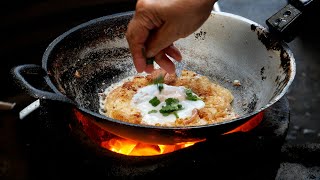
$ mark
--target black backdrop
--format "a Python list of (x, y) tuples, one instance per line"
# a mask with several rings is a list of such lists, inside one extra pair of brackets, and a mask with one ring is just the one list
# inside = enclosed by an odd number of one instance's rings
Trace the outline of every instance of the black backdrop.
[(37, 64), (41, 64), (42, 55), (48, 45), (52, 41), (58, 36), (64, 32), (75, 26), (92, 19), (110, 14), (126, 11), (134, 10), (136, 0), (43, 0), (36, 0), (30, 1), (14, 0), (12, 1), (1, 1), (0, 4), (1, 9), (0, 13), (1, 17), (0, 30), (1, 28), (0, 53), (0, 101), (10, 101), (10, 97), (15, 95), (21, 91), (12, 81), (14, 81), (10, 74), (10, 70), (15, 66), (21, 64), (26, 64), (30, 63)]

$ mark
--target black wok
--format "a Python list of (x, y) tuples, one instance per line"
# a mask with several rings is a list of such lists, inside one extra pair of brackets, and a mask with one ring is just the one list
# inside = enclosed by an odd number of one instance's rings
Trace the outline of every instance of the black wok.
[[(14, 76), (27, 90), (34, 97), (58, 101), (69, 104), (85, 115), (91, 117), (93, 122), (108, 131), (122, 137), (147, 143), (160, 144), (171, 144), (201, 139), (222, 134), (234, 129), (276, 102), (286, 93), (295, 75), (295, 61), (292, 53), (285, 43), (272, 37), (270, 33), (263, 27), (252, 21), (236, 15), (220, 12), (213, 12), (205, 24), (189, 37), (179, 40), (174, 44), (181, 50), (184, 62), (177, 67), (185, 68), (206, 76), (232, 91), (234, 98), (233, 107), (240, 116), (239, 118), (220, 123), (207, 125), (186, 127), (163, 127), (133, 124), (128, 123), (109, 118), (99, 113), (99, 93), (112, 84), (136, 73), (125, 37), (126, 26), (132, 17), (133, 12), (127, 12), (98, 18), (80, 25), (64, 33), (53, 41), (47, 48), (43, 55), (42, 66), (31, 64), (20, 65), (13, 69)], [(24, 78), (27, 73), (34, 73), (44, 78), (46, 83), (52, 90), (51, 92), (34, 87)], [(233, 86), (232, 80), (239, 80), (242, 86)]]

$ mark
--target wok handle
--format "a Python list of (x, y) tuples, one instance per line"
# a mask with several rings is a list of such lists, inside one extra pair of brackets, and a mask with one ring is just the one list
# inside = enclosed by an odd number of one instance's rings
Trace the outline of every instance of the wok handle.
[(307, 27), (302, 24), (304, 23), (308, 20), (314, 18), (314, 15), (311, 13), (315, 13), (320, 6), (319, 0), (288, 0), (289, 3), (284, 7), (269, 18), (266, 21), (266, 23), (269, 28), (269, 30), (287, 42), (290, 42), (298, 35), (301, 28), (305, 28)]
[(27, 80), (26, 76), (30, 75), (38, 77), (47, 78), (49, 78), (46, 72), (41, 66), (33, 64), (26, 64), (24, 65), (20, 65), (13, 68), (12, 71), (13, 77), (18, 81), (16, 81), (21, 87), (27, 91), (27, 93), (36, 98), (41, 99), (46, 99), (64, 102), (74, 104), (72, 101), (62, 94), (60, 94), (43, 90), (36, 88)]

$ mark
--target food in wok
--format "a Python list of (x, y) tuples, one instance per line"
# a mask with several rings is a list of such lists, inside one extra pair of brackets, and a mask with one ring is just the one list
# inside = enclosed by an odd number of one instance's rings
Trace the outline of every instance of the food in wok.
[(232, 119), (237, 117), (232, 107), (234, 97), (230, 91), (222, 86), (211, 81), (206, 77), (189, 70), (183, 70), (179, 78), (174, 74), (169, 75), (163, 69), (158, 69), (151, 74), (137, 75), (123, 80), (107, 88), (103, 94), (100, 94), (101, 110), (106, 116), (123, 121), (138, 124), (161, 126), (189, 126), (210, 124)]

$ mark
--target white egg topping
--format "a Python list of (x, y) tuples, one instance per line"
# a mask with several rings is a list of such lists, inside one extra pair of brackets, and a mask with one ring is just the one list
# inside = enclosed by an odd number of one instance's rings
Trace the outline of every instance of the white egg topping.
[[(205, 103), (193, 93), (192, 94), (193, 97), (197, 97), (196, 99), (190, 100), (187, 99), (187, 92), (188, 92), (186, 88), (182, 86), (173, 86), (162, 84), (161, 90), (157, 84), (153, 84), (139, 89), (133, 97), (131, 101), (131, 105), (141, 111), (142, 118), (142, 122), (149, 125), (161, 124), (161, 125), (173, 123), (179, 118), (183, 119), (191, 117), (193, 109), (200, 109), (204, 107)], [(170, 106), (174, 106), (173, 109), (178, 108), (174, 112), (168, 113), (164, 112), (168, 106), (166, 100), (173, 99), (176, 101)], [(190, 96), (190, 90), (189, 93)]]

